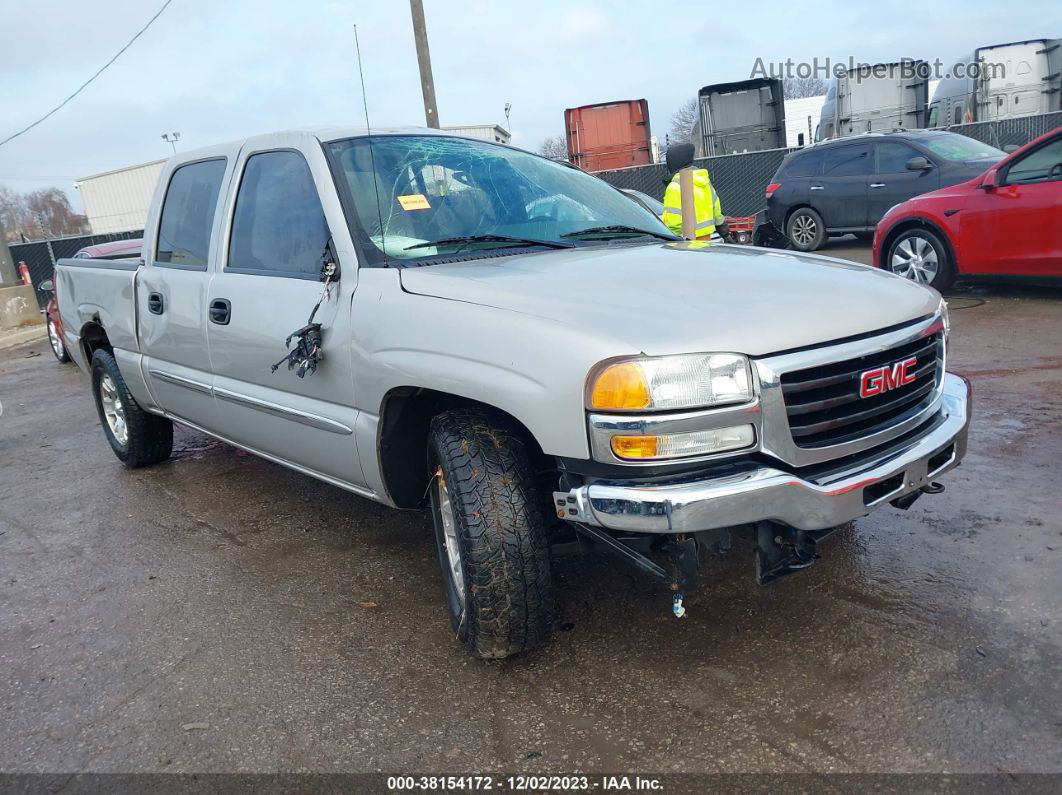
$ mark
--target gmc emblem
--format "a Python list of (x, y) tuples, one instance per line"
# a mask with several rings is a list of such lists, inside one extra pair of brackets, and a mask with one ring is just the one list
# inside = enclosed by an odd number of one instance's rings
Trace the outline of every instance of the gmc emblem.
[(861, 398), (869, 398), (911, 383), (916, 379), (915, 373), (911, 372), (917, 362), (917, 356), (899, 362), (863, 372), (860, 377), (860, 388), (859, 393)]

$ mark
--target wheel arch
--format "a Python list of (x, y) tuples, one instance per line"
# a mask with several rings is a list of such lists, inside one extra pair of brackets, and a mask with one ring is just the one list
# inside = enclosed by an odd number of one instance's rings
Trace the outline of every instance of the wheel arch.
[(923, 216), (912, 216), (896, 223), (886, 232), (879, 250), (879, 262), (875, 263), (880, 269), (888, 270), (888, 254), (897, 237), (907, 231), (914, 229), (923, 229), (931, 232), (939, 238), (944, 246), (951, 266), (957, 276), (961, 271), (954, 244), (949, 235), (943, 227), (935, 222)]
[(112, 350), (113, 347), (103, 326), (97, 318), (86, 323), (81, 327), (78, 340), (86, 365), (90, 366), (94, 352), (99, 349)]
[(784, 217), (782, 234), (787, 234), (788, 225), (791, 218), (798, 210), (807, 209), (814, 211), (823, 221), (824, 228), (827, 228), (825, 219), (820, 210), (814, 207), (807, 201), (803, 201), (794, 205), (788, 209)]
[(429, 426), (432, 418), (445, 411), (460, 408), (481, 408), (497, 414), (509, 421), (525, 443), (535, 465), (545, 461), (546, 457), (534, 436), (523, 422), (511, 414), (493, 405), (455, 394), (413, 386), (401, 386), (390, 389), (382, 400), (377, 436), (377, 452), (380, 468), (380, 476), (390, 500), (399, 508), (417, 508), (423, 504), (427, 487), (426, 465)]

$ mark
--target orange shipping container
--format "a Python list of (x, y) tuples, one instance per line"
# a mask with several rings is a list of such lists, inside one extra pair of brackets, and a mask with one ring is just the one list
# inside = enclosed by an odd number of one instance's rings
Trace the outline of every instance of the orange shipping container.
[(591, 105), (565, 110), (566, 142), (570, 162), (589, 172), (648, 164), (652, 162), (650, 141), (651, 137), (647, 101), (640, 99)]

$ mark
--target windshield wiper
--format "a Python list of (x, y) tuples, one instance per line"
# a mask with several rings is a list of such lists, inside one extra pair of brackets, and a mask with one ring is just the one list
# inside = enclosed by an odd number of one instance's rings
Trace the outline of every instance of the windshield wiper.
[(616, 237), (626, 234), (646, 235), (669, 241), (680, 240), (675, 236), (625, 225), (605, 225), (566, 233), (560, 236), (564, 238), (583, 236)]
[(475, 235), (448, 237), (407, 246), (404, 250), (408, 250), (454, 244), (465, 244), (477, 242), (495, 242), (515, 244), (522, 247), (541, 246), (552, 248), (573, 248), (574, 244), (561, 241), (555, 241), (516, 237), (496, 234), (479, 234)]

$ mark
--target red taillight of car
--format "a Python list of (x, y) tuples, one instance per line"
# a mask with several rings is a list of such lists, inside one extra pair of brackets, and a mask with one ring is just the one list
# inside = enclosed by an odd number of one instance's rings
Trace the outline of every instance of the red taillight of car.
[(781, 183), (770, 183), (766, 188), (766, 198), (770, 199), (775, 192), (781, 187)]

